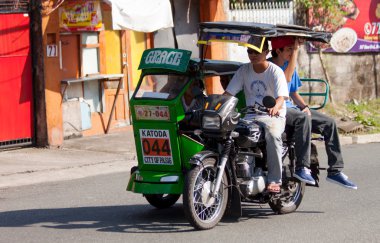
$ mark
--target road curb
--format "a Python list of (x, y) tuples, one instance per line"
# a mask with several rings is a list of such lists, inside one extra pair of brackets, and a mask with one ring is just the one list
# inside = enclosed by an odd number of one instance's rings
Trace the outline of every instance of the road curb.
[(0, 190), (2, 190), (13, 187), (32, 185), (37, 184), (51, 182), (55, 182), (78, 179), (94, 176), (115, 173), (125, 173), (127, 177), (127, 175), (130, 171), (131, 167), (137, 163), (134, 160), (130, 161), (122, 160), (117, 160), (119, 161), (105, 162), (94, 164), (89, 164), (72, 167), (51, 169), (47, 170), (30, 172), (23, 172), (17, 173), (10, 175), (0, 177)]
[(380, 134), (366, 134), (368, 135), (352, 136), (353, 144), (362, 144), (369, 143), (380, 142)]
[(380, 142), (380, 134), (366, 134), (364, 135), (355, 135), (349, 136), (341, 135), (340, 137), (340, 141), (341, 145), (358, 144), (375, 143)]

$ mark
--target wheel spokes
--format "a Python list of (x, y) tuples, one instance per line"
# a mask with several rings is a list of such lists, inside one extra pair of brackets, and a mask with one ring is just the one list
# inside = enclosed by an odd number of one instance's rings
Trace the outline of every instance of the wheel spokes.
[[(199, 219), (204, 220), (209, 220), (213, 218), (217, 214), (220, 209), (221, 203), (222, 198), (223, 200), (223, 194), (219, 191), (213, 203), (209, 205), (205, 205), (205, 203), (202, 197), (203, 193), (209, 193), (209, 190), (205, 191), (207, 187), (211, 187), (210, 185), (206, 185), (207, 183), (211, 184), (215, 178), (215, 171), (210, 168), (205, 168), (199, 172), (198, 176), (195, 183), (193, 193), (193, 199), (194, 197), (193, 203), (195, 211)], [(223, 187), (220, 188), (223, 190)]]
[(286, 189), (284, 194), (280, 196), (281, 203), (284, 204), (289, 204), (294, 203), (300, 195), (301, 191), (301, 185), (297, 183), (293, 183), (295, 184), (288, 185), (287, 189)]

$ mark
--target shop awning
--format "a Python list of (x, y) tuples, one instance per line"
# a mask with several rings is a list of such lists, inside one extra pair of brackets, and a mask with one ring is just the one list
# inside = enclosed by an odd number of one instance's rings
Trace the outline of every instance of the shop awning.
[(171, 5), (169, 0), (106, 0), (111, 3), (112, 9), (112, 15), (113, 29), (115, 30), (130, 29), (135, 31), (144, 32), (151, 32), (166, 28), (173, 27), (173, 21), (172, 16)]

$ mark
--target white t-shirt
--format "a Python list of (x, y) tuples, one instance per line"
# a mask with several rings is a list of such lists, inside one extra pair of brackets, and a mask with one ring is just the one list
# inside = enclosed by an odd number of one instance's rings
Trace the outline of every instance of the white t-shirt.
[[(246, 106), (253, 106), (256, 102), (261, 105), (263, 105), (262, 101), (265, 96), (271, 96), (277, 99), (279, 96), (283, 96), (285, 99), (289, 96), (287, 84), (285, 76), (283, 70), (275, 64), (268, 62), (269, 64), (268, 68), (264, 72), (260, 73), (255, 72), (251, 63), (247, 63), (241, 66), (237, 71), (233, 77), (226, 90), (229, 94), (235, 95), (243, 89), (245, 94), (246, 102)], [(286, 114), (286, 107), (285, 101), (279, 111), (279, 115), (284, 118)]]

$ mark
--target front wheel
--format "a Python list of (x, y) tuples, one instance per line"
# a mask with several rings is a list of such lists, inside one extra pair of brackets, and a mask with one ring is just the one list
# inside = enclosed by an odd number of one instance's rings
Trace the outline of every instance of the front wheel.
[(175, 204), (181, 195), (179, 194), (144, 194), (145, 197), (150, 204), (155, 207), (160, 209), (167, 208)]
[(184, 212), (191, 225), (197, 229), (204, 230), (213, 228), (222, 218), (226, 209), (228, 198), (228, 191), (227, 186), (228, 184), (226, 172), (224, 171), (220, 188), (215, 198), (211, 196), (211, 191), (217, 176), (216, 173), (216, 165), (215, 167), (216, 160), (213, 158), (207, 158), (203, 161), (203, 165), (199, 165), (191, 169), (187, 174), (185, 178), (185, 183), (183, 197)]
[(269, 201), (269, 204), (271, 208), (275, 213), (282, 214), (290, 213), (296, 210), (301, 203), (305, 190), (305, 183), (297, 181), (288, 181), (287, 183), (283, 185), (281, 189), (281, 193), (277, 197), (273, 198)]

